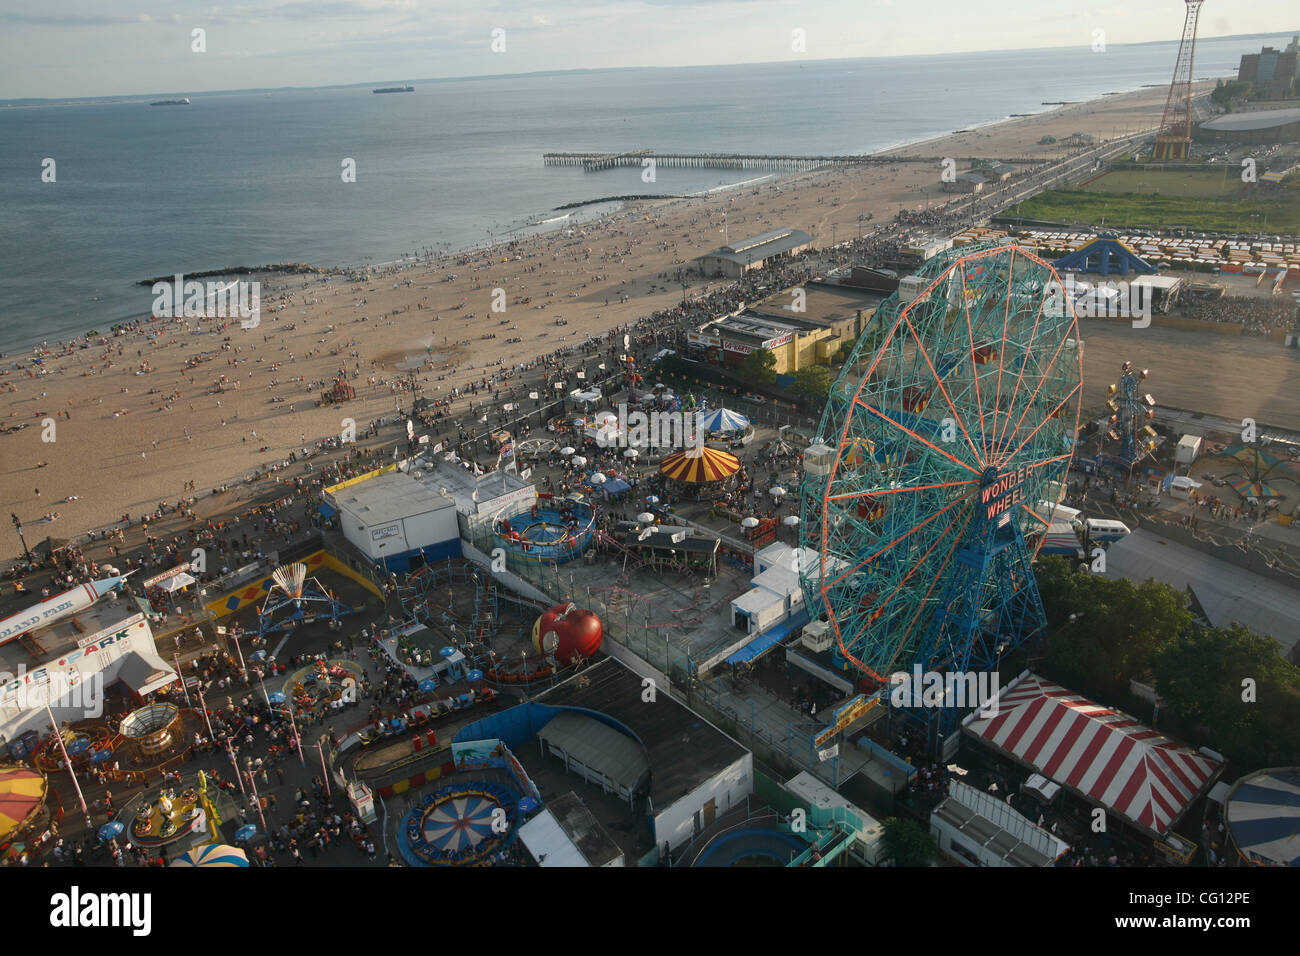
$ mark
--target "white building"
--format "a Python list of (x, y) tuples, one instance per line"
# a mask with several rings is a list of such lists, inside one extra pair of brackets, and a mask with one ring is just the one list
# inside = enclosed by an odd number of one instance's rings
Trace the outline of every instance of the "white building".
[(431, 562), (461, 555), (460, 535), (454, 498), (431, 483), (425, 483), (401, 471), (382, 471), (325, 490), (327, 501), (338, 512), (340, 527), (346, 539), (365, 557), (392, 573), (401, 573)]
[[(139, 702), (148, 694), (173, 682), (177, 675), (170, 665), (158, 656), (152, 631), (145, 615), (127, 600), (105, 598), (68, 620), (31, 632), (26, 639), (0, 646), (0, 743), (11, 742), (29, 729), (45, 734), (51, 731), (47, 703), (58, 724), (95, 718), (104, 712), (105, 695), (116, 690), (127, 693)], [(43, 652), (34, 659), (28, 648), (38, 648)]]

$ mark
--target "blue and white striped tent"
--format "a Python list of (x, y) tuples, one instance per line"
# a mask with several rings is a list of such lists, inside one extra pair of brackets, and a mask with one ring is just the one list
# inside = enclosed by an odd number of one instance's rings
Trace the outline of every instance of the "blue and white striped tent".
[(206, 844), (200, 847), (188, 851), (171, 863), (171, 867), (189, 867), (193, 868), (212, 867), (249, 867), (249, 862), (243, 850), (223, 844)]
[(720, 407), (701, 416), (698, 421), (699, 427), (708, 432), (723, 432), (744, 430), (749, 424), (749, 420), (745, 417), (724, 407)]
[(1225, 802), (1225, 814), (1229, 831), (1238, 850), (1247, 861), (1267, 865), (1300, 866), (1300, 768), (1263, 770), (1243, 778), (1234, 785)]

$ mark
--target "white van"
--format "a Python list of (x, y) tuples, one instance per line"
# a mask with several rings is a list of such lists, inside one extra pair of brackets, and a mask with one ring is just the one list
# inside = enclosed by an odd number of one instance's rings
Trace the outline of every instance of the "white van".
[(1092, 543), (1109, 543), (1119, 540), (1130, 533), (1130, 529), (1122, 522), (1105, 519), (1094, 519), (1090, 518), (1080, 522), (1073, 522), (1077, 531), (1086, 535), (1088, 541)]

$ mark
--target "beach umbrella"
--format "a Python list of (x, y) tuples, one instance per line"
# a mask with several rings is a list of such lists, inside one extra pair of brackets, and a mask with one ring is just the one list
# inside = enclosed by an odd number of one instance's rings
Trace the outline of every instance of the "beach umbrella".
[(92, 745), (88, 737), (78, 737), (65, 746), (70, 756), (77, 756), (90, 749)]
[(113, 755), (113, 750), (106, 748), (104, 749), (93, 752), (89, 758), (92, 763), (100, 763), (110, 759)]
[(793, 515), (787, 515), (782, 520), (783, 524), (788, 527), (794, 527), (798, 526), (800, 522), (800, 517)]
[(249, 867), (249, 862), (243, 850), (224, 844), (206, 844), (186, 852), (171, 863), (172, 867), (194, 868), (209, 867)]
[(647, 495), (646, 500), (648, 504), (654, 505), (660, 503), (660, 498), (656, 495)]
[(20, 767), (0, 770), (0, 841), (4, 840), (24, 825), (41, 807), (47, 791), (46, 781), (39, 772)]
[(285, 694), (280, 691), (270, 692), (268, 696), (271, 703), (276, 704), (284, 703), (287, 699)]
[(466, 673), (466, 680), (470, 682), (477, 682), (483, 680), (484, 676), (483, 671), (478, 669), (472, 669)]
[(560, 449), (560, 454), (565, 457), (575, 454), (576, 449), (571, 446), (566, 446)]
[(571, 463), (576, 467), (581, 467), (587, 465), (587, 459), (582, 456), (575, 456), (571, 459)]
[(438, 685), (436, 681), (427, 678), (420, 681), (417, 686), (419, 691), (425, 693), (430, 692), (436, 689)]
[(239, 842), (244, 842), (253, 838), (258, 833), (256, 825), (252, 824), (247, 824), (238, 828), (235, 833), (235, 839)]
[(630, 459), (636, 459), (639, 455), (639, 450), (635, 448), (629, 448), (624, 451), (624, 457)]
[(787, 492), (785, 488), (778, 485), (769, 489), (769, 494), (777, 498), (785, 496)]
[(258, 650), (248, 656), (250, 661), (259, 662), (265, 660), (267, 656), (267, 652), (264, 650)]
[(101, 840), (107, 841), (115, 838), (123, 832), (124, 826), (119, 820), (110, 820), (101, 826), (98, 830), (98, 835)]
[(604, 484), (607, 478), (602, 472), (594, 472), (589, 478), (590, 483), (594, 485)]
[(648, 512), (644, 512), (637, 515), (638, 522), (645, 524), (653, 523), (655, 519), (653, 514)]
[(758, 518), (751, 516), (743, 518), (740, 523), (742, 528), (749, 529), (757, 527), (760, 523)]

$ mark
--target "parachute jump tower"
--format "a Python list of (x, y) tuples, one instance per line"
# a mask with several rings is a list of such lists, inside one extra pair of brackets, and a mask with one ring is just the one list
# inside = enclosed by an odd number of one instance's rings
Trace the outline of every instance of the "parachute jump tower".
[(1184, 160), (1189, 158), (1191, 139), (1191, 111), (1193, 67), (1198, 14), (1204, 0), (1185, 0), (1186, 6), (1185, 22), (1174, 73), (1170, 87), (1160, 129), (1157, 133), (1153, 158), (1157, 160)]

